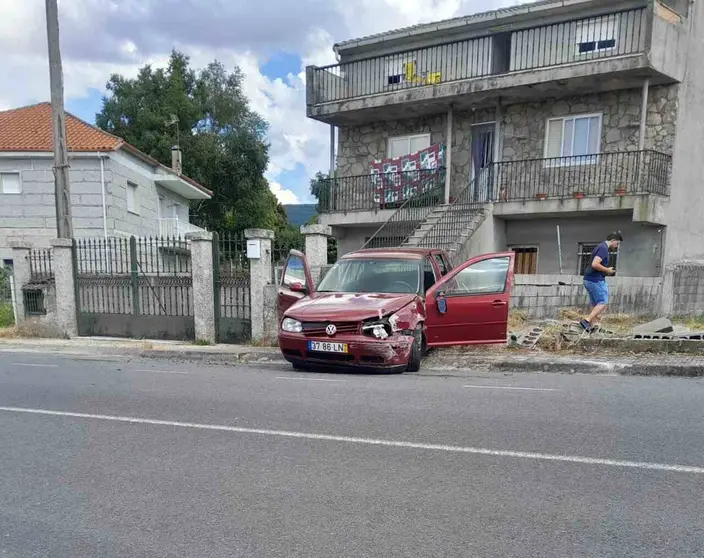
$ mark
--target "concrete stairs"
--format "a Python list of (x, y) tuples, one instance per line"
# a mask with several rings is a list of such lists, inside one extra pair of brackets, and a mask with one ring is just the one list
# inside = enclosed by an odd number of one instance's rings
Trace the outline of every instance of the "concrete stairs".
[(413, 247), (435, 248), (445, 250), (452, 259), (467, 243), (473, 234), (481, 225), (487, 217), (487, 211), (484, 205), (478, 204), (455, 204), (437, 207), (405, 241), (402, 246)]

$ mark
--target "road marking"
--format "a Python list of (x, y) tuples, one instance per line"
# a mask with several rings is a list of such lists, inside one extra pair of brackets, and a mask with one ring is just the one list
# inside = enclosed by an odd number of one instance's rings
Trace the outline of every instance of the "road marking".
[(276, 379), (286, 380), (303, 381), (331, 382), (345, 382), (348, 380), (336, 379), (325, 379), (317, 378), (295, 377), (278, 377), (277, 375)]
[(475, 385), (463, 385), (464, 388), (481, 389), (488, 389), (511, 390), (529, 391), (552, 392), (561, 391), (557, 389), (545, 388), (534, 388), (524, 387), (502, 386), (497, 386)]
[(30, 367), (52, 368), (55, 368), (59, 366), (55, 364), (46, 364), (24, 363), (11, 363), (11, 366)]
[(19, 413), (85, 419), (92, 419), (112, 422), (175, 427), (246, 434), (335, 442), (398, 448), (412, 449), (502, 457), (606, 466), (635, 469), (687, 473), (704, 475), (704, 467), (608, 459), (505, 450), (495, 450), (483, 448), (409, 442), (300, 432), (238, 427), (224, 425), (206, 424), (132, 417), (71, 412), (39, 409), (0, 406), (0, 412)]
[(157, 370), (143, 369), (139, 369), (134, 371), (139, 372), (165, 374), (183, 375), (187, 375), (189, 373), (185, 371), (173, 371)]

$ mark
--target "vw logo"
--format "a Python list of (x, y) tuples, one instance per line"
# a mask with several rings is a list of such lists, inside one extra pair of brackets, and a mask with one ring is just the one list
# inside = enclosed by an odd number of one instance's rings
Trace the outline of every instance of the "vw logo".
[(326, 332), (328, 336), (334, 336), (337, 330), (335, 325), (333, 324), (329, 324), (326, 328)]

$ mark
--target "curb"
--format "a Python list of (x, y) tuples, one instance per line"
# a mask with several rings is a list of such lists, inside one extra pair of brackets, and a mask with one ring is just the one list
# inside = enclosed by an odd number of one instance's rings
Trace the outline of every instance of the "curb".
[[(667, 364), (631, 362), (624, 363), (610, 362), (605, 363), (585, 360), (555, 361), (540, 359), (492, 359), (470, 358), (460, 359), (454, 358), (451, 363), (440, 360), (428, 361), (420, 373), (412, 374), (422, 376), (466, 376), (468, 372), (478, 369), (499, 372), (534, 372), (572, 374), (590, 374), (636, 376), (682, 377), (689, 378), (704, 377), (704, 364)], [(139, 355), (145, 358), (160, 359), (178, 359), (220, 364), (289, 364), (277, 352), (267, 353), (260, 352), (218, 353), (198, 351), (145, 350)]]

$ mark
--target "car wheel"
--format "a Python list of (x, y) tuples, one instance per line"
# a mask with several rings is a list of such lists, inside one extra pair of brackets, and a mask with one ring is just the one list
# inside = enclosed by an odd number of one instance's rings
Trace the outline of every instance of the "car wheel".
[(414, 340), (411, 349), (408, 364), (406, 371), (409, 372), (419, 372), (421, 365), (421, 361), (423, 349), (423, 341), (422, 326), (420, 325), (414, 330)]
[(292, 366), (294, 370), (298, 371), (302, 371), (305, 369), (303, 365), (298, 363), (292, 363)]

